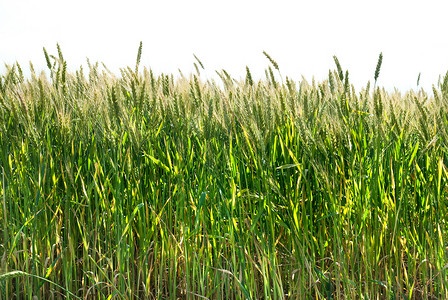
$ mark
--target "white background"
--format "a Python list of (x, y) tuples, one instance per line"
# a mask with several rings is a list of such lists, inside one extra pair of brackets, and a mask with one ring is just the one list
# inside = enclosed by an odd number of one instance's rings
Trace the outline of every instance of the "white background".
[[(391, 91), (395, 87), (401, 91), (417, 88), (417, 76), (421, 72), (420, 87), (431, 93), (431, 88), (448, 69), (448, 5), (441, 1), (333, 1), (289, 1), (285, 0), (267, 1), (228, 0), (224, 1), (202, 0), (117, 1), (89, 0), (66, 1), (62, 0), (0, 0), (0, 61), (11, 65), (17, 60), (26, 71), (30, 60), (39, 71), (45, 69), (44, 46), (50, 54), (57, 54), (56, 43), (59, 43), (70, 70), (78, 70), (80, 65), (86, 66), (86, 56), (92, 61), (104, 62), (116, 75), (121, 67), (134, 66), (139, 42), (143, 41), (142, 65), (152, 68), (155, 73), (171, 73), (178, 75), (178, 68), (186, 75), (194, 71), (195, 53), (205, 66), (204, 78), (216, 78), (214, 71), (224, 69), (237, 79), (244, 78), (246, 64), (256, 79), (264, 78), (264, 70), (270, 63), (261, 52), (266, 51), (278, 64), (283, 75), (299, 81), (302, 77), (319, 80), (327, 77), (329, 69), (334, 69), (333, 55), (337, 56), (344, 70), (348, 68), (351, 81), (358, 90), (373, 78), (379, 53), (383, 52), (384, 58), (378, 84)], [(3, 63), (0, 72), (4, 73)]]

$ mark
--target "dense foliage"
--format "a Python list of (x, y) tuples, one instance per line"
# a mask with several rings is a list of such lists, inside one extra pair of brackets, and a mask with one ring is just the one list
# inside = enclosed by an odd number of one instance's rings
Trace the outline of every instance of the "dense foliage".
[(448, 171), (448, 74), (434, 87), (431, 97), (424, 92), (391, 93), (376, 87), (382, 56), (374, 73), (375, 85), (356, 92), (335, 57), (337, 71), (329, 71), (328, 80), (318, 83), (296, 82), (283, 78), (277, 64), (266, 54), (271, 64), (263, 81), (254, 82), (248, 68), (246, 80), (235, 81), (224, 70), (219, 73), (222, 83), (200, 80), (201, 63), (198, 59), (197, 74), (176, 79), (171, 75), (155, 75), (148, 69), (139, 70), (140, 46), (136, 68), (123, 68), (119, 78), (97, 64), (89, 64), (89, 70), (67, 71), (67, 65), (60, 50), (57, 57), (46, 55), (49, 72), (36, 75), (31, 65), (31, 77), (25, 78), (19, 65), (9, 66), (0, 79), (0, 161), (1, 171), (0, 299), (54, 298), (141, 299), (165, 298), (256, 299), (349, 299), (448, 298), (447, 272)]

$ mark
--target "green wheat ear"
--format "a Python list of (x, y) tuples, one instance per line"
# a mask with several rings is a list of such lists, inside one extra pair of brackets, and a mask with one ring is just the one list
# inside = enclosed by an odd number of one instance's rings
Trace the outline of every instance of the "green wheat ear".
[(277, 62), (272, 59), (269, 54), (265, 51), (263, 51), (263, 53), (266, 57), (271, 63), (276, 70), (279, 71), (279, 68)]
[(344, 75), (340, 64), (338, 59), (335, 55), (333, 56), (338, 72), (339, 78), (342, 82), (344, 78)]
[(59, 44), (57, 42), (57, 47), (59, 59), (61, 61), (58, 63), (62, 64), (64, 61), (64, 60), (61, 49)]
[(382, 51), (379, 56), (379, 57), (376, 68), (374, 77), (375, 83), (376, 86), (377, 79), (378, 79), (381, 67), (383, 56)]
[(335, 92), (334, 91), (334, 87), (335, 87), (333, 75), (330, 69), (329, 71), (329, 76), (328, 74), (329, 79), (330, 80), (328, 80), (331, 93)]
[(140, 41), (140, 44), (138, 50), (136, 64), (135, 70), (135, 74), (139, 73), (138, 72), (138, 68), (141, 60), (142, 50), (142, 41)]
[(253, 86), (253, 80), (248, 66), (246, 66), (246, 83), (250, 85), (251, 86)]
[(197, 61), (202, 69), (205, 70), (204, 65), (203, 64), (195, 54), (193, 54), (194, 57)]
[(18, 62), (16, 62), (17, 69), (18, 73), (18, 77), (20, 81), (20, 82), (24, 82), (24, 77), (23, 72)]
[(447, 92), (448, 86), (448, 70), (446, 74), (444, 77), (442, 85), (442, 90), (445, 94)]
[(51, 70), (52, 67), (51, 64), (49, 56), (44, 46), (43, 49), (47, 65), (47, 67)]
[(345, 93), (349, 92), (350, 85), (349, 80), (349, 74), (348, 70), (346, 70), (345, 77), (344, 87), (344, 91)]
[(271, 82), (272, 84), (275, 89), (277, 88), (277, 84), (275, 80), (274, 74), (271, 67), (269, 65), (268, 69), (269, 73), (267, 74), (269, 75), (268, 80), (270, 76)]

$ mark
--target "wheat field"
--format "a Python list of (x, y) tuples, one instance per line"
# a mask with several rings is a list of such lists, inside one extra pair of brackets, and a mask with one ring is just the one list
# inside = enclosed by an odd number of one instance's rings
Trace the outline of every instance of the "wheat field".
[(268, 66), (265, 79), (256, 81), (246, 66), (247, 77), (237, 81), (224, 70), (218, 72), (221, 82), (201, 79), (202, 63), (196, 58), (196, 72), (187, 77), (168, 74), (155, 75), (149, 68), (139, 66), (143, 48), (140, 43), (135, 67), (123, 67), (119, 75), (111, 73), (104, 65), (88, 62), (88, 70), (69, 71), (59, 45), (57, 55), (44, 54), (49, 69), (38, 74), (30, 63), (30, 76), (25, 76), (19, 64), (10, 65), (0, 77), (0, 150), (1, 193), (0, 224), (0, 299), (180, 299), (448, 299), (447, 271), (448, 263), (447, 232), (448, 210), (448, 74), (435, 83), (431, 95), (424, 91), (388, 92), (377, 85), (382, 59), (380, 54), (376, 70), (372, 70), (373, 81), (357, 91), (349, 80), (349, 74), (335, 57), (335, 67), (322, 82), (295, 81), (283, 76), (277, 63), (265, 52)]

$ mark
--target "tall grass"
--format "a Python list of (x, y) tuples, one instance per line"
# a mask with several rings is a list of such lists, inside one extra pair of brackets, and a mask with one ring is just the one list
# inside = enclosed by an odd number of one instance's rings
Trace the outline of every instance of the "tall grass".
[(235, 81), (224, 70), (218, 73), (223, 81), (222, 87), (212, 80), (202, 82), (196, 75), (176, 80), (170, 74), (155, 75), (147, 68), (138, 68), (143, 49), (140, 44), (135, 68), (123, 68), (119, 77), (89, 61), (89, 70), (70, 72), (59, 48), (57, 56), (45, 55), (49, 71), (25, 78), (18, 63), (9, 67), (0, 79), (0, 163), (2, 174), (0, 299), (59, 299), (79, 297), (85, 299), (178, 299), (425, 299), (448, 298), (447, 271), (448, 171), (448, 75), (433, 89), (434, 97), (423, 92), (389, 93), (376, 86), (381, 60), (374, 73), (374, 90), (367, 87), (357, 92), (335, 56), (337, 71), (330, 71), (328, 80), (317, 83), (283, 81), (278, 64), (265, 52), (268, 59), (280, 76), (280, 82), (269, 66), (266, 80), (255, 82), (248, 67), (246, 79)]

